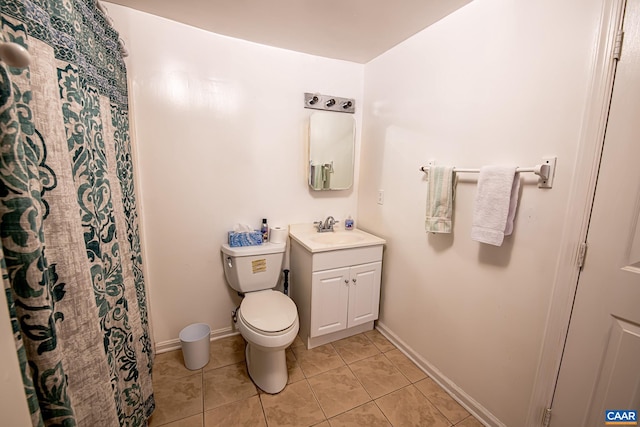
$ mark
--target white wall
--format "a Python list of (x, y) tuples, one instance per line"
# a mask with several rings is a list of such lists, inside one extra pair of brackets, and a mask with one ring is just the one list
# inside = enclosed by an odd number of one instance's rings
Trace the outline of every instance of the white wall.
[[(386, 238), (380, 322), (415, 352), (416, 357), (427, 362), (493, 415), (493, 422), (513, 426), (524, 426), (539, 357), (570, 186), (574, 168), (600, 10), (599, 0), (517, 2), (506, 0), (476, 0), (365, 65), (365, 92), (358, 212), (359, 225)], [(439, 163), (471, 168), (491, 164), (534, 165), (550, 154), (559, 157), (553, 190), (537, 189), (535, 176), (525, 176), (513, 235), (499, 248), (471, 241), (470, 234), (476, 175), (461, 175), (457, 188), (453, 235), (428, 235), (423, 231), (427, 182), (419, 168), (433, 158)], [(385, 190), (384, 206), (376, 203), (378, 189)]]
[(133, 100), (132, 113), (136, 130), (139, 181), (145, 238), (147, 279), (155, 340), (159, 343), (177, 339), (180, 329), (193, 322), (206, 322), (215, 331), (231, 327), (231, 312), (240, 301), (225, 283), (220, 255), (220, 245), (226, 241), (226, 234), (238, 221), (259, 228), (262, 217), (267, 218), (271, 226), (313, 221), (331, 214), (340, 219), (356, 212), (357, 179), (352, 190), (326, 193), (309, 191), (306, 181), (307, 125), (312, 110), (303, 109), (303, 93), (308, 92), (355, 98), (359, 111), (356, 115), (357, 127), (361, 128), (361, 108), (364, 65), (322, 58), (256, 44), (218, 35), (116, 5), (109, 5), (109, 11), (130, 52), (127, 62)]

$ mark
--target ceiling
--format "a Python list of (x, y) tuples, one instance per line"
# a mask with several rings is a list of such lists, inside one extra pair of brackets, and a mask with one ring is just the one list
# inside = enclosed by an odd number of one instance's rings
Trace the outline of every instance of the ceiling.
[(330, 58), (346, 60), (364, 64), (387, 50), (470, 2), (469, 0), (249, 0), (108, 0), (114, 3), (173, 20), (216, 33), (263, 44)]

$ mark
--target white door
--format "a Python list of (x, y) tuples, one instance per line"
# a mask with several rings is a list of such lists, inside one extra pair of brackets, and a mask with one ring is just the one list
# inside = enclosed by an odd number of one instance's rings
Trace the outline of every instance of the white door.
[(624, 24), (625, 33), (621, 59), (618, 63), (602, 158), (588, 234), (588, 247), (586, 261), (580, 276), (563, 357), (552, 406), (551, 427), (578, 426), (605, 426), (605, 410), (636, 410), (640, 414), (640, 0), (628, 0)]
[(381, 263), (378, 262), (351, 267), (350, 274), (351, 281), (349, 293), (348, 327), (356, 326), (365, 323), (376, 320), (378, 316), (381, 275)]
[(347, 307), (349, 295), (349, 267), (329, 270), (312, 273), (312, 294), (311, 299), (312, 303), (310, 332), (311, 338), (345, 329), (347, 328)]

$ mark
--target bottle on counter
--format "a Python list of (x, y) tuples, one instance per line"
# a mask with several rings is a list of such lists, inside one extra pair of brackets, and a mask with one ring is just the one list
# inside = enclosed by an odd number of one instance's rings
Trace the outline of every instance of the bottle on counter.
[(345, 230), (353, 230), (354, 226), (354, 221), (350, 214), (345, 220), (344, 225)]
[(269, 229), (266, 217), (262, 219), (261, 231), (264, 243), (268, 242), (269, 233)]

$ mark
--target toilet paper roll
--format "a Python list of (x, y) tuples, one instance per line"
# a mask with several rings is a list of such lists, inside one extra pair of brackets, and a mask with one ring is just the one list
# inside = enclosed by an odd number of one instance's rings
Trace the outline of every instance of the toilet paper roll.
[(270, 232), (269, 241), (272, 243), (285, 243), (288, 236), (288, 228), (286, 227), (281, 227), (277, 226), (279, 227), (271, 227)]

